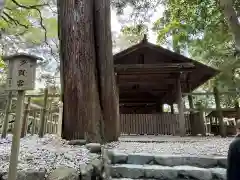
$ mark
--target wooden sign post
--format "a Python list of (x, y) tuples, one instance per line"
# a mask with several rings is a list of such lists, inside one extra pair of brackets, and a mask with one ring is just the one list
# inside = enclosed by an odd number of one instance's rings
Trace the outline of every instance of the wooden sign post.
[(62, 120), (63, 116), (62, 118), (63, 112), (63, 104), (61, 101), (59, 104), (59, 117), (58, 115), (59, 119), (58, 117), (57, 131), (58, 136), (60, 136), (61, 138), (62, 132)]
[(3, 57), (3, 61), (8, 61), (8, 69), (9, 69), (7, 81), (7, 85), (6, 90), (11, 91), (18, 91), (16, 109), (16, 116), (14, 125), (14, 129), (12, 143), (10, 161), (8, 176), (8, 180), (16, 180), (17, 176), (17, 167), (19, 151), (22, 122), (22, 117), (24, 98), (25, 90), (33, 90), (35, 85), (36, 71), (37, 60), (41, 59), (41, 58), (22, 53), (23, 54), (18, 54), (11, 56)]

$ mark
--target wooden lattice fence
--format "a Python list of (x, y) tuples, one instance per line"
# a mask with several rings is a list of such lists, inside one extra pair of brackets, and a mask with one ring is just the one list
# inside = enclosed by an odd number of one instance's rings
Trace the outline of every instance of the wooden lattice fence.
[[(120, 114), (120, 118), (121, 132), (123, 134), (130, 134), (145, 135), (143, 134), (151, 135), (155, 134), (155, 135), (159, 134), (170, 135), (175, 135), (177, 134), (179, 129), (178, 114), (164, 113), (162, 114)], [(189, 132), (190, 130), (190, 124), (189, 115), (185, 114), (186, 127), (186, 131)]]

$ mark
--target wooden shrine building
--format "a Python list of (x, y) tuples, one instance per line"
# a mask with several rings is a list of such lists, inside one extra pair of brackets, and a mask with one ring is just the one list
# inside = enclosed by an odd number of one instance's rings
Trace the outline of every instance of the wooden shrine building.
[[(239, 109), (233, 108), (223, 108), (222, 110), (221, 108), (221, 113), (224, 120), (225, 118), (224, 122), (226, 129), (226, 135), (235, 135), (236, 133), (236, 129), (235, 124), (236, 126), (236, 122), (239, 118), (238, 117), (238, 113)], [(209, 133), (216, 135), (219, 135), (220, 133), (220, 129), (219, 114), (217, 110), (213, 110), (206, 116), (206, 120), (207, 118), (209, 122)]]
[[(144, 130), (142, 129), (149, 125), (150, 121), (154, 121), (152, 127), (150, 128), (153, 134), (159, 134), (159, 128), (166, 127), (163, 129), (168, 129), (169, 134), (174, 134), (170, 126), (167, 127), (164, 123), (167, 124), (172, 121), (171, 115), (175, 117), (176, 121), (179, 125), (178, 133), (185, 136), (186, 130), (186, 123), (184, 115), (184, 104), (182, 100), (182, 93), (187, 93), (191, 92), (217, 74), (219, 72), (212, 68), (174, 52), (148, 42), (146, 37), (139, 43), (119, 53), (114, 55), (114, 66), (116, 75), (119, 94), (120, 114), (121, 128), (128, 128), (130, 125), (128, 121), (135, 123), (135, 130), (127, 130), (129, 134), (133, 131), (138, 134), (146, 134), (148, 130)], [(157, 114), (160, 114), (166, 118), (166, 113), (163, 113), (163, 104), (167, 104), (171, 105), (176, 104), (178, 105), (178, 114), (177, 116), (167, 112), (169, 121), (164, 120), (163, 125), (157, 123), (161, 121), (158, 119)], [(141, 115), (145, 115), (143, 119), (139, 120), (139, 127), (136, 127), (137, 119)], [(137, 128), (143, 130), (136, 130)], [(158, 125), (160, 127), (156, 129)]]

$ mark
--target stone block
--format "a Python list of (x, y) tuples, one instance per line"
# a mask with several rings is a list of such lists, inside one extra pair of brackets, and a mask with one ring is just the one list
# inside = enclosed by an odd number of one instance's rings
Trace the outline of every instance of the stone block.
[(155, 156), (155, 161), (158, 165), (169, 166), (177, 166), (184, 165), (200, 167), (205, 168), (215, 167), (218, 165), (218, 161), (216, 158), (212, 157), (207, 157), (201, 156), (203, 157), (193, 156), (189, 156), (171, 155), (159, 155)]
[(94, 168), (92, 164), (81, 164), (80, 167), (80, 174), (81, 178), (79, 179), (84, 180), (91, 180), (94, 172)]
[(97, 143), (88, 143), (90, 144), (86, 144), (86, 148), (92, 153), (101, 153), (101, 144)]
[(218, 166), (222, 168), (227, 168), (227, 157), (216, 157), (216, 158), (218, 162)]
[(118, 164), (120, 165), (115, 165), (111, 166), (111, 176), (114, 178), (119, 178), (123, 177), (126, 178), (130, 178), (134, 179), (143, 178), (144, 176), (144, 170), (143, 165), (139, 165), (125, 164)]
[(127, 164), (137, 164), (141, 165), (148, 164), (152, 161), (154, 160), (154, 156), (150, 154), (142, 153), (138, 153), (134, 154), (129, 154), (127, 158)]
[(178, 176), (178, 171), (174, 169), (171, 167), (164, 166), (152, 165), (148, 165), (150, 166), (145, 166), (144, 168), (145, 176), (146, 178), (163, 179), (175, 180)]
[[(47, 180), (79, 180), (79, 175), (77, 171), (75, 169), (71, 168), (63, 167), (62, 167), (55, 169), (47, 178)], [(32, 180), (34, 180), (33, 178)]]
[(178, 178), (187, 179), (191, 179), (191, 178), (195, 180), (212, 180), (212, 174), (211, 170), (202, 168), (195, 167), (189, 166), (174, 166), (176, 167), (172, 167), (176, 170), (177, 170), (178, 174)]
[(77, 145), (81, 146), (86, 144), (86, 140), (80, 140), (82, 139), (78, 140), (72, 140), (67, 143), (70, 145)]
[(112, 164), (126, 164), (127, 163), (128, 155), (129, 154), (118, 152), (113, 152), (112, 159)]
[(226, 169), (222, 168), (213, 168), (209, 169), (211, 170), (213, 178), (211, 179), (216, 180), (226, 180), (227, 179), (226, 176)]

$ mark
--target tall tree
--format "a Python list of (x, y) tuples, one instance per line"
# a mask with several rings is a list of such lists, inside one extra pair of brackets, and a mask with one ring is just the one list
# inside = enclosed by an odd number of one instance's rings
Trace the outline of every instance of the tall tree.
[(236, 49), (238, 52), (239, 55), (240, 53), (240, 22), (239, 18), (240, 14), (240, 1), (238, 0), (220, 0), (220, 6), (223, 10), (223, 12), (227, 20), (233, 36), (233, 38), (235, 42)]
[[(167, 0), (163, 1), (159, 0), (140, 0), (136, 1), (128, 0), (123, 0), (119, 1), (113, 0), (113, 5), (117, 10), (118, 14), (123, 14), (123, 9), (130, 6), (133, 10), (131, 14), (136, 19), (140, 22), (143, 20), (149, 19), (149, 15), (152, 15), (152, 13), (159, 5), (167, 8), (171, 5), (175, 4), (177, 6), (172, 6), (174, 11), (178, 14), (184, 12), (183, 7), (191, 8), (187, 12), (197, 10), (196, 14), (200, 16), (206, 16), (206, 24), (209, 25), (208, 23), (214, 19), (218, 15), (223, 14), (223, 15), (227, 21), (232, 33), (235, 44), (235, 48), (238, 53), (240, 52), (240, 24), (239, 20), (240, 8), (240, 0), (218, 0), (220, 1), (212, 0), (199, 1), (183, 0)], [(208, 14), (201, 11), (205, 6), (206, 12), (210, 11), (215, 14)], [(168, 19), (169, 14), (163, 15)], [(180, 22), (183, 24), (190, 21), (187, 21)], [(176, 23), (175, 21), (171, 23)], [(214, 9), (211, 8), (214, 7)], [(198, 19), (195, 20), (198, 21)], [(188, 14), (191, 15), (193, 14)]]
[(118, 100), (113, 65), (111, 32), (110, 25), (110, 4), (109, 0), (58, 0), (59, 18), (59, 31), (60, 47), (63, 81), (63, 88), (64, 92), (63, 99), (64, 104), (63, 129), (63, 137), (67, 139), (78, 138), (86, 138), (87, 141), (92, 142), (110, 141), (117, 140), (119, 132), (119, 125)]

